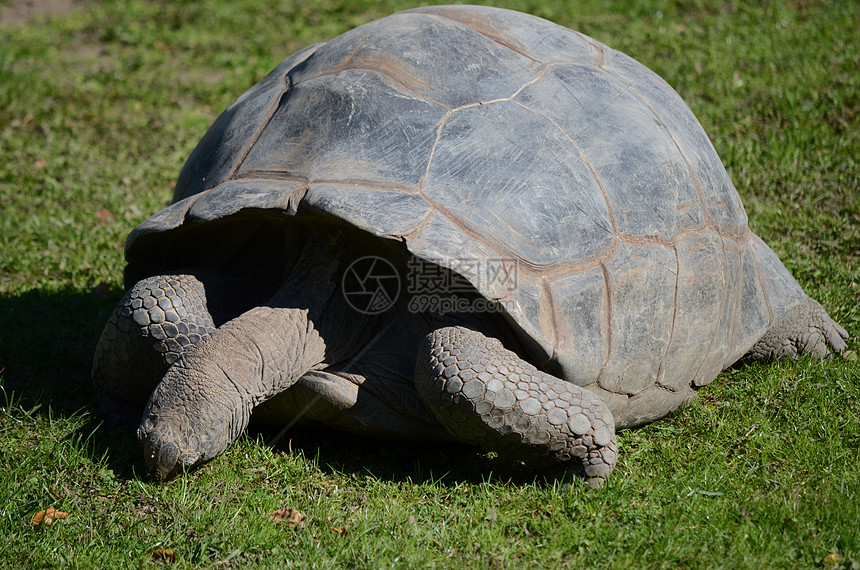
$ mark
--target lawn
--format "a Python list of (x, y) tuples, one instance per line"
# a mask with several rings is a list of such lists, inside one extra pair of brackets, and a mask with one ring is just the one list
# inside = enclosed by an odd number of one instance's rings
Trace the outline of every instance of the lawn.
[[(515, 0), (495, 2), (575, 28), (638, 59), (664, 77), (686, 100), (710, 136), (744, 202), (752, 228), (770, 244), (808, 293), (851, 333), (848, 354), (823, 362), (806, 359), (730, 369), (681, 412), (643, 428), (619, 433), (619, 466), (603, 490), (540, 484), (525, 471), (468, 448), (441, 449), (365, 441), (324, 430), (292, 430), (272, 447), (269, 432), (251, 432), (212, 463), (166, 486), (148, 482), (133, 433), (101, 426), (89, 377), (95, 342), (122, 292), (123, 242), (130, 229), (169, 203), (174, 181), (187, 155), (220, 111), (292, 52), (418, 2), (388, 1), (173, 2), (38, 0), (0, 5), (0, 447), (0, 568), (165, 566), (177, 567), (384, 567), (843, 568), (860, 569), (860, 326), (860, 3), (835, 1), (745, 2), (694, 0)], [(53, 524), (32, 524), (36, 514), (55, 508)]]

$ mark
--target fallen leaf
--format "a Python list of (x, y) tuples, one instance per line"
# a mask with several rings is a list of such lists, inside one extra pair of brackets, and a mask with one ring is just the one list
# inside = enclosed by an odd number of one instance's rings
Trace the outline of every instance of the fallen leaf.
[(166, 562), (164, 563), (172, 564), (176, 562), (178, 558), (176, 551), (172, 549), (159, 549), (154, 551), (149, 554), (152, 560)]
[(101, 224), (104, 224), (115, 218), (114, 214), (105, 208), (100, 208), (102, 209), (97, 210), (95, 214), (99, 220)]
[(64, 519), (68, 517), (68, 513), (56, 510), (53, 508), (48, 508), (47, 510), (38, 512), (31, 520), (30, 522), (32, 526), (51, 526), (57, 519)]
[(832, 552), (824, 557), (823, 562), (824, 566), (830, 568), (835, 566), (839, 563), (840, 559), (840, 555), (836, 552)]
[(348, 532), (346, 528), (344, 527), (337, 527), (331, 526), (331, 530), (343, 536), (346, 536)]
[(268, 518), (271, 522), (278, 523), (285, 522), (288, 526), (292, 527), (305, 528), (305, 523), (306, 515), (298, 510), (290, 508), (282, 508), (271, 513)]

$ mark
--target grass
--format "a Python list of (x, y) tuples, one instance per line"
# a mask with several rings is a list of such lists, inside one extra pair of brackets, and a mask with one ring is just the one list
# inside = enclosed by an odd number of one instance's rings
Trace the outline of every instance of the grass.
[[(100, 426), (89, 381), (91, 355), (101, 328), (121, 292), (122, 244), (129, 229), (169, 202), (172, 184), (186, 156), (218, 112), (294, 50), (414, 3), (379, 0), (287, 2), (82, 2), (67, 12), (0, 24), (0, 377), (0, 567), (125, 567), (167, 564), (176, 567), (519, 567), (860, 568), (860, 365), (853, 356), (822, 362), (805, 360), (731, 369), (682, 412), (644, 428), (620, 433), (620, 467), (600, 492), (535, 484), (527, 474), (469, 449), (420, 448), (359, 440), (325, 431), (296, 431), (274, 448), (265, 444), (268, 434), (251, 432), (213, 463), (170, 485), (154, 485), (140, 476), (142, 460), (131, 434)], [(860, 332), (860, 112), (859, 4), (850, 2), (589, 1), (515, 0), (497, 3), (572, 26), (637, 58), (667, 79), (686, 99), (710, 135), (747, 206), (751, 226), (774, 248), (801, 283), (856, 338)], [(268, 520), (280, 508), (295, 508), (306, 515), (303, 528)], [(50, 526), (32, 527), (31, 517), (50, 506), (69, 515)]]

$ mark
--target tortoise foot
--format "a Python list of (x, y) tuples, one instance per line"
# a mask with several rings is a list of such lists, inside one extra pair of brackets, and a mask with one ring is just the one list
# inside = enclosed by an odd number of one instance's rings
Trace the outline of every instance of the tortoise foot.
[(764, 335), (745, 356), (746, 361), (766, 361), (785, 358), (795, 358), (801, 355), (809, 355), (819, 358), (829, 358), (831, 351), (842, 352), (847, 346), (844, 340), (849, 336), (846, 330), (835, 322), (817, 301), (807, 298), (805, 303), (800, 304), (787, 311)]
[(158, 275), (139, 281), (125, 294), (105, 327), (96, 349), (93, 367), (93, 378), (99, 393), (99, 403), (108, 423), (138, 425), (148, 398), (171, 364), (183, 354), (186, 348), (208, 337), (216, 328), (207, 306), (207, 298), (203, 283), (191, 275)]
[(617, 448), (612, 415), (603, 402), (594, 394), (539, 370), (502, 346), (500, 341), (464, 327), (447, 327), (435, 330), (426, 337), (420, 350), (415, 376), (417, 388), (424, 402), (446, 429), (460, 440), (496, 452), (501, 456), (522, 461), (535, 468), (552, 467), (556, 473), (572, 473), (598, 487), (609, 476), (617, 461)]

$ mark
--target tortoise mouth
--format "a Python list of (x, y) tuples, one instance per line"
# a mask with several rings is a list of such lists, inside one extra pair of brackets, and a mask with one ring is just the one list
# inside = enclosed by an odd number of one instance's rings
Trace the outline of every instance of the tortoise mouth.
[(163, 442), (157, 433), (138, 430), (138, 438), (143, 450), (147, 476), (152, 479), (159, 482), (168, 482), (179, 476), (184, 470), (184, 466), (180, 459), (180, 451), (177, 445), (171, 442)]

